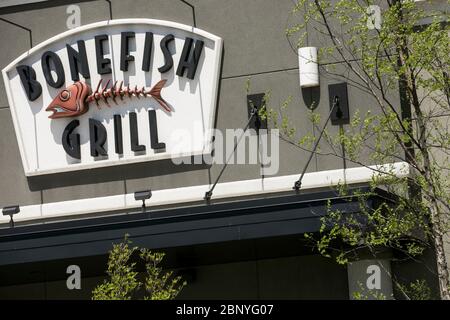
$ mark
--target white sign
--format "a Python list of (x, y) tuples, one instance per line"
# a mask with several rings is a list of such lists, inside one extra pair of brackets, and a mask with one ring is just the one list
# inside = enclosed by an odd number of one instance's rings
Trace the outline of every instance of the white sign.
[[(126, 19), (100, 22), (73, 29), (56, 36), (38, 45), (22, 55), (3, 70), (5, 85), (26, 176), (77, 170), (210, 153), (222, 48), (222, 38), (192, 27), (172, 22), (146, 19)], [(176, 143), (176, 135), (170, 134), (177, 129), (185, 130), (198, 137), (192, 145), (181, 146)]]

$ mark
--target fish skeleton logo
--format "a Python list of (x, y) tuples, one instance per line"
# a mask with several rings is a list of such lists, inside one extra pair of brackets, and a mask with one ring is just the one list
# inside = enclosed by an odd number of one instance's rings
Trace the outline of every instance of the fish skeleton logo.
[(89, 111), (89, 103), (95, 102), (98, 108), (100, 108), (99, 101), (104, 101), (108, 107), (112, 107), (107, 100), (111, 98), (113, 102), (117, 105), (117, 97), (121, 100), (125, 97), (132, 98), (133, 96), (138, 98), (143, 97), (153, 97), (163, 109), (168, 112), (172, 111), (168, 104), (161, 96), (161, 91), (167, 80), (160, 80), (151, 90), (145, 90), (145, 87), (138, 89), (136, 85), (134, 89), (129, 86), (123, 88), (123, 80), (117, 87), (117, 80), (112, 87), (108, 88), (110, 81), (109, 79), (105, 86), (100, 90), (102, 79), (98, 82), (96, 89), (92, 94), (89, 85), (82, 81), (78, 81), (61, 91), (48, 106), (45, 110), (53, 112), (48, 118), (53, 119), (79, 116)]

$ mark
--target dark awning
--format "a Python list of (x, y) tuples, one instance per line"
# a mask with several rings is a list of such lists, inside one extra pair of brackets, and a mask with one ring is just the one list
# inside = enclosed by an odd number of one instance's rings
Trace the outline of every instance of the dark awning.
[[(104, 217), (78, 219), (70, 221), (44, 223), (0, 229), (0, 265), (7, 265), (103, 255), (110, 251), (112, 242), (120, 242), (127, 233), (134, 244), (152, 249), (177, 247), (233, 241), (288, 236), (318, 231), (321, 225), (320, 218), (326, 214), (328, 200), (332, 209), (348, 213), (358, 212), (359, 204), (356, 199), (350, 196), (342, 197), (334, 190), (326, 191), (278, 196), (267, 196), (258, 199), (236, 200), (220, 203), (195, 205), (166, 209), (152, 209), (150, 200), (146, 213), (134, 212)], [(387, 195), (380, 189), (378, 195), (369, 199), (366, 206), (374, 207), (377, 201), (383, 201)]]

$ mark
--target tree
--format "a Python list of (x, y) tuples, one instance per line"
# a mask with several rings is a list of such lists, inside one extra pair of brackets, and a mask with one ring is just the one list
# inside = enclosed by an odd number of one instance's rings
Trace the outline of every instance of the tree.
[[(444, 251), (444, 236), (449, 233), (450, 203), (450, 178), (449, 174), (450, 134), (447, 116), (450, 110), (450, 89), (449, 64), (450, 54), (448, 17), (442, 10), (425, 10), (413, 0), (381, 0), (376, 3), (370, 0), (298, 0), (291, 12), (297, 21), (285, 30), (289, 40), (295, 39), (298, 47), (308, 46), (308, 36), (324, 39), (319, 50), (319, 60), (339, 61), (346, 69), (337, 71), (334, 63), (320, 64), (321, 71), (343, 79), (350, 86), (361, 91), (373, 102), (370, 106), (374, 110), (365, 112), (366, 105), (359, 105), (348, 126), (341, 126), (338, 133), (332, 135), (329, 129), (325, 129), (323, 139), (330, 151), (324, 151), (320, 148), (313, 152), (339, 157), (365, 167), (376, 165), (373, 178), (370, 183), (371, 191), (354, 194), (360, 201), (360, 212), (357, 216), (331, 210), (323, 220), (319, 238), (313, 238), (321, 254), (335, 256), (340, 263), (347, 263), (362, 247), (374, 252), (380, 247), (392, 248), (412, 257), (420, 255), (427, 246), (434, 249), (436, 260), (436, 267), (441, 299), (450, 300), (449, 270)], [(260, 115), (271, 119), (275, 127), (280, 128), (281, 139), (312, 153), (311, 146), (315, 139), (311, 134), (300, 135), (287, 114), (288, 99), (279, 110), (269, 107), (269, 101)], [(378, 187), (382, 187), (395, 196), (393, 201), (384, 203), (375, 209), (367, 208), (364, 201)], [(406, 177), (398, 177), (389, 163), (404, 161), (409, 164), (410, 174)], [(382, 23), (374, 28), (372, 12), (373, 5), (379, 5)], [(320, 130), (319, 125), (323, 120), (313, 109), (309, 112), (312, 123)], [(344, 195), (348, 189), (344, 182), (337, 190)], [(410, 298), (407, 291), (398, 286), (405, 297)], [(336, 246), (338, 240), (346, 246)]]
[[(144, 248), (130, 247), (131, 243), (126, 236), (123, 242), (113, 245), (113, 249), (110, 251), (107, 271), (108, 279), (94, 289), (92, 299), (95, 300), (130, 300), (135, 298), (140, 294), (143, 288), (143, 295), (145, 300), (169, 300), (175, 298), (186, 284), (186, 282), (182, 282), (181, 276), (174, 276), (172, 271), (164, 272), (159, 265), (164, 257), (164, 253), (156, 253)], [(145, 265), (145, 279), (142, 283), (138, 277), (139, 273), (136, 270), (136, 262), (131, 262), (136, 252)]]

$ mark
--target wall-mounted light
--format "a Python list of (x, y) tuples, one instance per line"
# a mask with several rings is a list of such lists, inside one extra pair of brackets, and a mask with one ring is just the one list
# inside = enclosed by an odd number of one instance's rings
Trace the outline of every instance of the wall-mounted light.
[(349, 108), (347, 87), (347, 83), (343, 82), (345, 83), (330, 84), (328, 88), (329, 90), (329, 100), (331, 115), (331, 121), (332, 125), (340, 125), (349, 124), (350, 120)]
[(252, 118), (253, 112), (256, 112), (256, 114), (253, 118), (249, 125), (249, 128), (256, 130), (257, 133), (259, 133), (259, 129), (267, 129), (267, 118), (263, 120), (261, 118), (258, 113), (260, 109), (264, 106), (264, 98), (265, 94), (263, 93), (257, 93), (259, 94), (255, 94), (247, 95), (248, 119)]
[(145, 205), (145, 200), (150, 199), (152, 195), (152, 194), (151, 190), (145, 190), (141, 191), (138, 191), (134, 193), (134, 197), (136, 201), (142, 201), (142, 211), (144, 214), (146, 206)]
[(13, 206), (8, 206), (3, 208), (2, 211), (4, 216), (9, 215), (10, 217), (10, 227), (14, 227), (14, 223), (13, 216), (14, 215), (20, 212), (20, 208), (19, 205), (15, 205)]
[(300, 87), (303, 88), (314, 87), (319, 86), (319, 81), (318, 58), (318, 51), (316, 47), (303, 47), (298, 49), (299, 65), (299, 73)]

